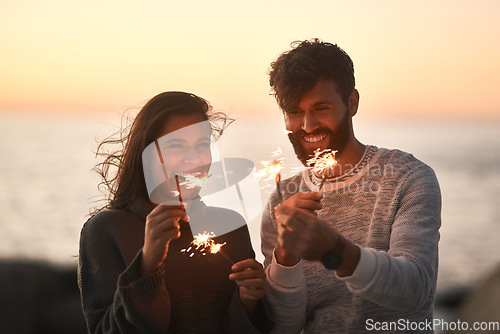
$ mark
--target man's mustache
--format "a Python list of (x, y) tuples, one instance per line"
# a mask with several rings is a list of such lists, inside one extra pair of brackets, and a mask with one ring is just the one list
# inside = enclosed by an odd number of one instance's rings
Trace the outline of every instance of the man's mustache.
[(329, 128), (319, 128), (317, 129), (316, 129), (312, 132), (306, 132), (305, 130), (301, 129), (295, 132), (290, 133), (289, 135), (296, 137), (303, 136), (315, 135), (328, 134), (333, 134), (333, 130), (332, 132)]

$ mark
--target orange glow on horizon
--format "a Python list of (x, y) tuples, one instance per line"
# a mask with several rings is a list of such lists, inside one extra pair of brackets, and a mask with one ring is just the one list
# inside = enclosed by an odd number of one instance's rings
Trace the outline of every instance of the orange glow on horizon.
[[(83, 3), (49, 0), (50, 4), (32, 1), (0, 3), (0, 41), (3, 51), (0, 66), (0, 112), (30, 111), (35, 112), (120, 112), (130, 108), (139, 108), (151, 97), (165, 90), (182, 90), (192, 92), (209, 100), (216, 109), (240, 115), (264, 115), (279, 110), (269, 91), (267, 71), (271, 62), (294, 41), (316, 37), (339, 44), (352, 58), (355, 65), (357, 85), (361, 97), (359, 110), (377, 116), (500, 117), (500, 101), (495, 98), (500, 82), (500, 43), (495, 42), (500, 34), (500, 23), (496, 17), (500, 10), (500, 2), (486, 1), (482, 5), (469, 1), (443, 1), (438, 3), (428, 0), (412, 3), (390, 0), (381, 4), (366, 0), (356, 3), (322, 2), (313, 18), (305, 16), (299, 1), (275, 2), (227, 3), (223, 5), (200, 1), (192, 3), (169, 3), (158, 1), (142, 4), (126, 0), (118, 9), (115, 5), (92, 0)], [(255, 26), (254, 21), (257, 16), (260, 24)]]

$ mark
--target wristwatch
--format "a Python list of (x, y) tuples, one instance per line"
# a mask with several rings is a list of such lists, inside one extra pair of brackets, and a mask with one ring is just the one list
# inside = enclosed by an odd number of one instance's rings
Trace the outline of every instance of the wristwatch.
[(343, 260), (341, 256), (344, 250), (345, 246), (345, 240), (339, 233), (338, 235), (338, 239), (332, 252), (329, 252), (324, 255), (322, 259), (322, 262), (325, 268), (330, 270), (334, 270), (338, 268), (342, 265)]

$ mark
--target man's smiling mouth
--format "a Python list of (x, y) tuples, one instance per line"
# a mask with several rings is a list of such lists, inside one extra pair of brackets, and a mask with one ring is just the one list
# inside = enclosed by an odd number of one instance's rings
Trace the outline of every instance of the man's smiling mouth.
[(319, 142), (325, 139), (327, 135), (328, 134), (324, 134), (320, 135), (312, 135), (302, 136), (305, 142), (310, 143), (314, 143)]

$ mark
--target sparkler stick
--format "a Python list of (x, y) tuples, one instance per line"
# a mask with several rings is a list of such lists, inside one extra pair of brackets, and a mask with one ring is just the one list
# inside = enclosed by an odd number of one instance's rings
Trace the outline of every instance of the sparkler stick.
[(274, 164), (276, 164), (279, 166), (279, 170), (276, 173), (275, 179), (276, 183), (276, 188), (278, 195), (278, 197), (280, 204), (283, 200), (283, 198), (281, 186), (281, 171), (280, 173), (281, 168), (280, 161), (276, 160), (275, 160)]
[(324, 176), (323, 177), (319, 187), (319, 190), (317, 191), (321, 192), (323, 186), (325, 181), (327, 178), (330, 171), (328, 171), (330, 170), (326, 171)]
[(175, 175), (176, 184), (177, 188), (178, 195), (180, 203), (182, 204), (182, 198), (179, 180), (178, 175)]

